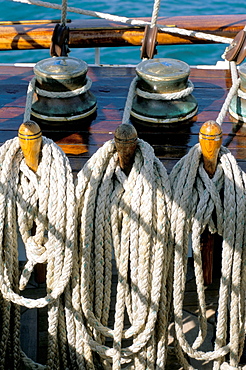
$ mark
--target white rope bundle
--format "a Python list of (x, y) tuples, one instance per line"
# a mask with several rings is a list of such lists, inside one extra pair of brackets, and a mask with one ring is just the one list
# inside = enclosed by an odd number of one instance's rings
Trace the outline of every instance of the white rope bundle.
[[(174, 271), (174, 288), (173, 295), (175, 328), (177, 339), (178, 353), (185, 369), (194, 369), (184, 358), (183, 352), (198, 360), (215, 360), (214, 369), (218, 369), (226, 354), (230, 353), (230, 366), (238, 366), (239, 361), (243, 346), (245, 335), (245, 253), (244, 249), (245, 241), (245, 213), (246, 209), (245, 192), (245, 175), (239, 168), (235, 159), (226, 148), (221, 147), (218, 166), (214, 176), (211, 180), (202, 166), (200, 145), (198, 144), (192, 148), (188, 154), (179, 161), (170, 174), (170, 178), (173, 194), (173, 201), (171, 221), (171, 227), (175, 244)], [(207, 225), (212, 233), (216, 232), (223, 237), (222, 254), (222, 275), (220, 285), (218, 309), (218, 319), (215, 346), (215, 350), (210, 352), (204, 352), (197, 350), (206, 337), (206, 310), (200, 244), (200, 236)], [(182, 325), (182, 308), (184, 296), (186, 270), (187, 266), (188, 240), (189, 232), (191, 233), (195, 273), (199, 306), (199, 314), (200, 320), (199, 333), (193, 345), (189, 344), (184, 335)], [(230, 323), (229, 343), (227, 343), (227, 323)], [(212, 215), (215, 211), (217, 221), (215, 225)]]
[[(64, 365), (67, 361), (64, 351), (64, 343), (66, 343), (66, 333), (61, 331), (66, 325), (60, 298), (69, 281), (72, 269), (75, 231), (75, 216), (74, 187), (71, 169), (68, 160), (62, 151), (50, 140), (43, 137), (43, 144), (40, 163), (36, 173), (32, 172), (25, 163), (18, 138), (6, 142), (0, 149), (0, 246), (0, 287), (2, 302), (1, 319), (4, 326), (1, 333), (0, 354), (0, 369), (6, 369), (6, 344), (11, 336), (9, 329), (10, 323), (10, 312), (21, 305), (30, 308), (37, 308), (48, 306), (49, 337), (47, 367), (53, 370), (58, 348), (61, 352)], [(25, 288), (35, 263), (47, 263), (46, 279), (47, 293), (45, 297), (34, 299), (26, 298), (19, 294), (19, 283), (21, 290)], [(22, 275), (19, 282), (18, 261), (17, 224), (25, 247), (28, 261), (22, 272)], [(16, 369), (20, 359), (20, 355), (18, 334), (19, 322), (15, 328), (15, 346), (10, 347), (10, 353), (14, 352), (17, 359), (11, 368)], [(25, 355), (21, 354), (22, 359), (26, 364), (31, 362)], [(15, 321), (20, 320), (18, 313), (14, 318)], [(42, 367), (41, 365), (33, 364), (33, 368)]]
[[(81, 351), (81, 341), (85, 342), (82, 356), (85, 360), (86, 368), (93, 368), (93, 357), (90, 349), (99, 353), (101, 357), (107, 360), (103, 366), (120, 370), (122, 363), (131, 361), (130, 366), (140, 369), (163, 367), (165, 363), (167, 340), (167, 328), (171, 289), (168, 278), (170, 272), (172, 251), (168, 244), (170, 201), (170, 190), (168, 176), (163, 166), (155, 156), (152, 147), (139, 139), (132, 170), (127, 178), (118, 163), (118, 155), (113, 141), (109, 141), (93, 155), (78, 175), (76, 194), (80, 224), (79, 228), (80, 232), (79, 259), (81, 295), (79, 297), (78, 288), (74, 287), (73, 306), (78, 312), (81, 303), (83, 315), (75, 314), (77, 325), (86, 334), (77, 339), (76, 352)], [(114, 253), (118, 275), (114, 329), (108, 328), (112, 278), (112, 259)], [(130, 328), (124, 329), (124, 318), (126, 308), (130, 323)], [(113, 338), (113, 348), (104, 345), (106, 338)], [(129, 347), (123, 347), (123, 338), (133, 340)]]

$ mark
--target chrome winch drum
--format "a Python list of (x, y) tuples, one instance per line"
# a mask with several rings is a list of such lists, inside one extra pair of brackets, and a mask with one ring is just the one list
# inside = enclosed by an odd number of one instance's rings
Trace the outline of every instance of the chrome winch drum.
[(181, 61), (169, 58), (157, 58), (142, 61), (136, 68), (138, 79), (136, 89), (136, 94), (133, 100), (131, 114), (132, 120), (143, 125), (163, 127), (169, 127), (180, 122), (187, 120), (194, 116), (197, 112), (197, 101), (192, 95), (193, 86), (189, 80), (190, 69), (189, 65)]
[(233, 96), (229, 108), (229, 112), (233, 118), (234, 117), (237, 120), (244, 122), (246, 122), (246, 62), (238, 67), (238, 72), (240, 79), (240, 87), (237, 94)]
[(90, 121), (96, 112), (97, 104), (95, 96), (90, 91), (91, 81), (87, 75), (88, 67), (86, 63), (79, 59), (71, 57), (52, 57), (41, 61), (36, 64), (34, 68), (34, 72), (36, 77), (35, 88), (32, 105), (31, 113), (32, 119), (41, 124), (58, 125), (69, 123), (74, 123)]

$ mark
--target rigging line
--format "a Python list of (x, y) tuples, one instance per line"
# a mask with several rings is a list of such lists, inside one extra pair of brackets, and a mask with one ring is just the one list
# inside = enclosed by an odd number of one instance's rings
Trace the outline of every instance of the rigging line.
[(151, 25), (150, 27), (152, 28), (156, 26), (159, 12), (160, 6), (160, 4), (161, 0), (155, 0), (154, 3), (153, 8), (151, 21)]
[(64, 27), (66, 25), (67, 17), (67, 0), (62, 0), (62, 6), (61, 19), (61, 23)]
[[(233, 39), (229, 38), (208, 34), (201, 32), (197, 32), (193, 30), (189, 30), (183, 29), (176, 27), (171, 27), (163, 26), (159, 24), (156, 24), (160, 31), (175, 34), (179, 34), (184, 36), (193, 37), (201, 39), (220, 43), (231, 44), (232, 40)], [(91, 10), (86, 10), (73, 7), (67, 7), (67, 11), (100, 18), (118, 22), (130, 24), (134, 26), (140, 26), (151, 25), (151, 22), (149, 22), (142, 20), (131, 19), (131, 18), (117, 16), (106, 13), (90, 11)], [(54, 4), (46, 2), (35, 0), (10, 0), (10, 1), (23, 3), (33, 5), (41, 6), (49, 8), (61, 10), (62, 6), (58, 4)]]

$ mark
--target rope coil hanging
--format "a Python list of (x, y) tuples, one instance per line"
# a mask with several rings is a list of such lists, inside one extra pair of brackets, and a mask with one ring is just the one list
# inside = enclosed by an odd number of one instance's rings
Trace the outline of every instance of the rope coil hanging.
[[(235, 159), (226, 148), (222, 147), (219, 156), (219, 163), (214, 176), (211, 180), (204, 169), (201, 160), (201, 151), (198, 143), (173, 169), (170, 175), (173, 193), (173, 202), (171, 224), (175, 245), (174, 284), (174, 316), (176, 332), (181, 359), (186, 369), (194, 369), (185, 360), (180, 348), (191, 357), (201, 360), (216, 360), (220, 363), (224, 361), (223, 356), (230, 352), (231, 366), (237, 366), (245, 334), (244, 322), (245, 318), (244, 300), (245, 296), (245, 253), (243, 249), (245, 242), (245, 175), (238, 166)], [(217, 331), (214, 351), (205, 353), (197, 349), (203, 341), (206, 335), (206, 323), (205, 300), (200, 245), (200, 236), (207, 224), (212, 233), (217, 232), (223, 237), (222, 256), (222, 275), (220, 284)], [(182, 330), (182, 304), (184, 296), (184, 289), (186, 269), (186, 261), (188, 249), (188, 235), (191, 231), (192, 237), (192, 244), (199, 306), (200, 328), (199, 334), (192, 346), (188, 343)], [(230, 322), (230, 341), (227, 345), (227, 322)], [(217, 225), (213, 223), (212, 212), (216, 211)], [(214, 369), (218, 368), (215, 361)], [(230, 313), (226, 312), (229, 307)], [(223, 195), (219, 195), (223, 190)]]
[[(243, 348), (245, 337), (244, 323), (245, 319), (245, 292), (244, 288), (245, 274), (245, 254), (243, 247), (245, 240), (244, 230), (245, 226), (245, 174), (238, 166), (236, 160), (226, 148), (221, 147), (215, 173), (210, 176), (204, 169), (205, 164), (200, 145), (196, 144), (186, 156), (179, 161), (170, 174), (170, 180), (173, 193), (173, 200), (171, 224), (171, 228), (175, 242), (174, 271), (174, 316), (176, 335), (176, 348), (178, 357), (185, 369), (194, 369), (186, 360), (184, 354), (199, 360), (214, 361), (213, 369), (230, 367), (237, 368)], [(218, 308), (218, 318), (214, 351), (204, 352), (198, 349), (206, 338), (207, 330), (206, 309), (201, 249), (201, 236), (207, 226), (212, 234), (216, 232), (223, 237), (222, 252), (222, 261)], [(187, 340), (183, 332), (182, 315), (182, 308), (184, 296), (184, 288), (187, 264), (188, 242), (188, 235), (191, 234), (194, 263), (194, 268), (199, 306), (199, 329), (197, 337), (192, 346)], [(237, 76), (236, 62), (230, 61), (232, 80), (232, 85), (216, 120), (217, 124), (221, 125), (228, 111), (229, 106), (233, 97), (238, 91), (240, 80)], [(226, 353), (230, 355), (230, 366), (225, 360)], [(229, 324), (229, 335), (227, 330)], [(206, 140), (216, 140), (211, 138)]]
[[(109, 141), (93, 155), (78, 175), (76, 190), (79, 221), (79, 251), (77, 273), (80, 278), (80, 298), (76, 288), (76, 299), (73, 303), (78, 312), (81, 303), (82, 313), (76, 324), (87, 333), (82, 352), (76, 343), (77, 352), (82, 355), (87, 369), (93, 366), (95, 356), (91, 351), (98, 353), (105, 368), (120, 369), (122, 364), (128, 363), (127, 368), (145, 369), (147, 367), (164, 367), (167, 354), (167, 331), (172, 287), (168, 278), (172, 270), (172, 251), (168, 244), (170, 208), (170, 190), (168, 177), (165, 169), (155, 156), (152, 148), (142, 140), (137, 141), (131, 169), (125, 167), (117, 143), (124, 146), (124, 141), (115, 136), (115, 141)], [(112, 255), (115, 259), (118, 277), (115, 308), (115, 315), (113, 327), (108, 326), (109, 313), (111, 305), (111, 289), (113, 268)], [(129, 120), (136, 87), (136, 78), (130, 86), (124, 111), (121, 128), (130, 127)], [(155, 23), (159, 6), (157, 1), (152, 14), (153, 25)], [(130, 136), (125, 144), (134, 144), (138, 138)], [(127, 311), (130, 328), (125, 328), (125, 317)], [(126, 348), (124, 344), (125, 339), (131, 340), (132, 344)], [(109, 338), (113, 341), (112, 347), (105, 347)], [(123, 149), (124, 154), (129, 161), (129, 153)]]
[[(48, 306), (49, 338), (47, 368), (53, 368), (56, 359), (58, 334), (59, 336), (60, 349), (65, 362), (66, 355), (63, 351), (66, 338), (58, 333), (58, 326), (66, 328), (66, 321), (61, 309), (60, 296), (65, 290), (71, 275), (73, 260), (75, 225), (75, 214), (74, 187), (71, 169), (68, 160), (62, 151), (50, 140), (43, 137), (43, 144), (40, 163), (36, 173), (30, 170), (25, 163), (18, 138), (6, 142), (0, 149), (1, 166), (0, 171), (1, 200), (0, 219), (0, 236), (1, 240), (0, 257), (0, 285), (2, 301), (1, 319), (3, 326), (1, 334), (1, 360), (0, 368), (17, 368), (21, 357), (24, 362), (34, 368), (38, 367), (20, 351), (18, 338), (19, 328), (19, 306), (30, 308), (38, 308)], [(46, 276), (47, 296), (35, 299), (27, 298), (19, 293), (19, 283), (21, 290), (25, 288), (35, 263), (47, 263), (47, 272)], [(22, 272), (20, 282), (18, 276), (18, 256), (17, 225), (26, 249), (28, 261)], [(14, 344), (9, 349), (10, 354), (14, 353), (14, 357), (18, 358), (13, 365), (6, 351), (6, 345), (11, 345), (7, 338), (10, 338), (10, 312), (14, 309), (18, 311), (15, 317)], [(33, 236), (32, 231), (35, 224), (36, 230)]]
[[(168, 222), (170, 202), (170, 191), (168, 178), (164, 168), (154, 155), (152, 147), (139, 139), (134, 163), (128, 178), (120, 168), (118, 162), (118, 157), (113, 141), (109, 141), (93, 155), (79, 174), (76, 191), (79, 208), (80, 229), (79, 261), (81, 280), (81, 303), (87, 331), (91, 328), (91, 340), (98, 341), (98, 348), (104, 346), (105, 337), (113, 338), (113, 348), (107, 350), (107, 360), (113, 363), (113, 369), (119, 369), (122, 363), (134, 359), (135, 368), (143, 361), (143, 368), (151, 361), (144, 355), (144, 351), (151, 355), (151, 359), (164, 366), (168, 316), (168, 308), (170, 304), (170, 287), (168, 283), (169, 269), (171, 261), (171, 249), (167, 242), (169, 231)], [(112, 266), (111, 259), (114, 252), (118, 274), (118, 279), (116, 300), (114, 328), (110, 329), (107, 325), (110, 303)], [(124, 317), (125, 307), (130, 321), (130, 328), (124, 330)], [(129, 347), (122, 347), (122, 338), (132, 338), (133, 342)], [(160, 320), (162, 324), (160, 328), (156, 326), (158, 308), (161, 308)], [(152, 341), (156, 330), (158, 339), (156, 345)], [(157, 360), (152, 358), (157, 350)]]

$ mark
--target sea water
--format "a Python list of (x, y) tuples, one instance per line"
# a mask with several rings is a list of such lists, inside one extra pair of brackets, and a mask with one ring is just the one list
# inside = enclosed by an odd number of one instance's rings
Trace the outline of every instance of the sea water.
[[(237, 14), (246, 14), (246, 9), (245, 0), (238, 0), (234, 2), (230, 0), (208, 0), (204, 1), (198, 0), (163, 0), (160, 5), (159, 16), (171, 16), (210, 15)], [(191, 65), (197, 65), (204, 64), (213, 65), (222, 60), (222, 55), (227, 44), (207, 44), (205, 45), (188, 45), (162, 46), (160, 45), (156, 48), (158, 53), (156, 57), (167, 58), (172, 58), (182, 60)], [(68, 6), (107, 13), (134, 18), (147, 17), (151, 17), (154, 2), (151, 0), (100, 0), (90, 1), (68, 0)], [(16, 21), (36, 19), (61, 19), (61, 11), (43, 7), (13, 2), (10, 0), (0, 0), (0, 21)], [(140, 46), (136, 47), (100, 48), (100, 63), (105, 64), (131, 64), (136, 65), (141, 61), (140, 56)], [(42, 59), (50, 57), (49, 50), (38, 50), (16, 51), (0, 51), (0, 63), (35, 63)], [(70, 56), (79, 58), (91, 65), (95, 62), (95, 49), (71, 49)], [(66, 17), (69, 19), (87, 19), (92, 17), (86, 16), (69, 12)], [(62, 4), (62, 0), (51, 0), (52, 3)]]

